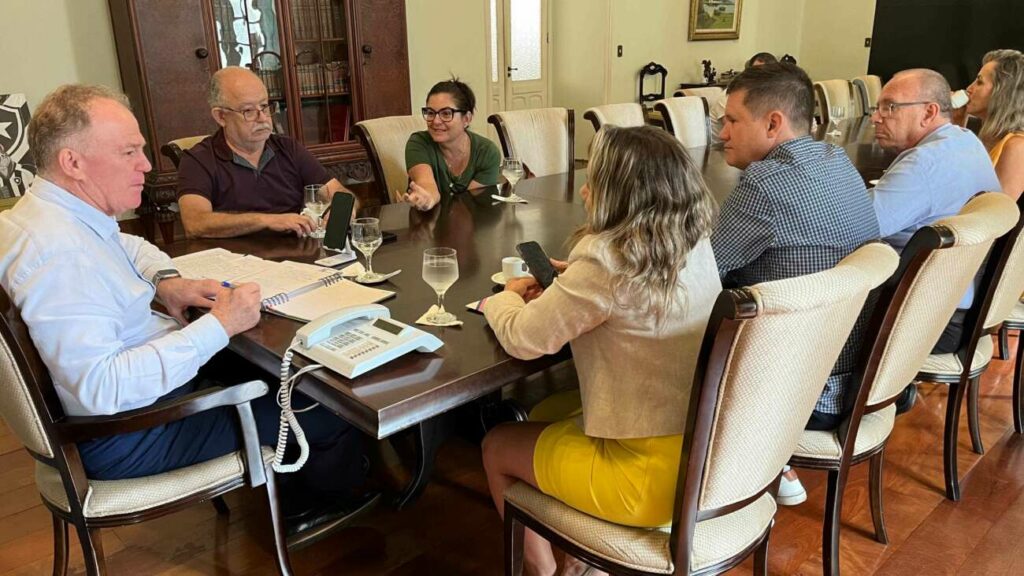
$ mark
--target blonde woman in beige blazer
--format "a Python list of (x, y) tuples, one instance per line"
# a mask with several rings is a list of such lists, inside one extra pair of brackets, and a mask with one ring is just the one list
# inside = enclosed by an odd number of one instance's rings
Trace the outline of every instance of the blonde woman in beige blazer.
[[(713, 303), (721, 289), (709, 238), (715, 207), (699, 171), (677, 140), (661, 130), (649, 127), (628, 128), (604, 127), (594, 139), (587, 184), (580, 190), (588, 213), (587, 222), (576, 232), (568, 262), (554, 262), (562, 274), (544, 291), (531, 279), (514, 279), (484, 305), (485, 316), (508, 354), (526, 360), (556, 352), (567, 343), (571, 344), (580, 384), (579, 397), (567, 407), (564, 397), (545, 400), (532, 414), (559, 414), (546, 420), (500, 425), (484, 438), (484, 463), (494, 504), (502, 513), (504, 489), (521, 480), (586, 513), (625, 525), (652, 527), (670, 523), (689, 391), (697, 355)], [(557, 570), (549, 543), (527, 530), (524, 561), (527, 574), (549, 576)]]

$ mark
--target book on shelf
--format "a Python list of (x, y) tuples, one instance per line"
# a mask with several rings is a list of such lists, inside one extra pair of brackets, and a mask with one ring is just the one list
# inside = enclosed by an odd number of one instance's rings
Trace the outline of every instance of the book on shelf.
[(260, 286), (263, 310), (300, 321), (309, 321), (319, 316), (348, 306), (380, 302), (393, 296), (393, 292), (364, 286), (345, 279), (340, 271), (314, 265), (290, 261), (275, 262), (250, 255), (236, 254), (220, 247), (177, 257), (172, 260), (175, 266), (184, 278), (197, 279), (210, 279), (235, 285), (247, 282), (254, 282)]

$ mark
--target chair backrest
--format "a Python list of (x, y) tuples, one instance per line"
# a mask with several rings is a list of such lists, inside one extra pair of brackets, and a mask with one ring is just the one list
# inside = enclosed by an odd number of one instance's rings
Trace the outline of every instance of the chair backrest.
[(622, 103), (598, 106), (587, 109), (584, 113), (583, 117), (591, 122), (596, 133), (605, 123), (621, 127), (636, 127), (645, 125), (643, 109), (640, 104), (632, 103)]
[(880, 76), (875, 75), (865, 75), (855, 77), (851, 81), (859, 103), (860, 115), (868, 115), (870, 108), (876, 106), (882, 88)]
[(515, 157), (521, 160), (535, 177), (572, 171), (574, 156), (574, 110), (564, 108), (544, 108), (498, 112), (488, 117), (488, 122), (495, 126), (505, 157)]
[(674, 97), (683, 96), (695, 96), (705, 98), (709, 103), (717, 101), (721, 97), (724, 92), (723, 88), (716, 86), (709, 87), (687, 88), (676, 90), (673, 95)]
[(175, 168), (179, 167), (181, 158), (184, 152), (205, 139), (207, 135), (186, 137), (173, 140), (162, 146), (160, 150), (162, 154), (171, 160)]
[[(856, 115), (855, 106), (850, 82), (846, 80), (828, 80), (814, 82), (814, 90), (821, 120), (824, 125), (832, 120), (836, 121)], [(833, 108), (843, 108), (843, 116), (835, 116)]]
[[(890, 404), (915, 376), (929, 354), (995, 241), (1018, 223), (1018, 213), (1012, 199), (1002, 193), (984, 193), (969, 201), (959, 214), (918, 230), (904, 250), (897, 276), (909, 276), (907, 283), (886, 287), (891, 296), (881, 295), (878, 306), (889, 305), (885, 322), (879, 329), (889, 333), (887, 339), (875, 343), (877, 358), (864, 379), (870, 387), (866, 401), (866, 413), (878, 410)], [(975, 298), (979, 306), (982, 297), (979, 293)], [(870, 353), (871, 346), (865, 346), (865, 353)]]
[(994, 244), (982, 282), (989, 284), (983, 288), (984, 296), (990, 300), (985, 319), (981, 327), (983, 332), (991, 331), (1007, 319), (1024, 292), (1024, 242), (1021, 237), (1024, 228), (1024, 195), (1017, 199), (1018, 210), (1021, 214), (1015, 226)]
[(655, 103), (655, 110), (660, 113), (666, 125), (666, 129), (674, 135), (687, 148), (706, 146), (710, 143), (710, 135), (708, 103), (704, 98), (697, 96), (687, 96), (661, 100)]
[(384, 204), (401, 201), (401, 195), (406, 190), (408, 182), (408, 169), (406, 165), (405, 154), (406, 144), (413, 133), (425, 130), (425, 125), (422, 117), (410, 115), (385, 117), (361, 121), (355, 124), (355, 132), (365, 148), (372, 167), (380, 201)]
[[(643, 106), (648, 104), (665, 98), (666, 80), (668, 72), (665, 67), (652, 61), (642, 67), (639, 72), (638, 89), (638, 102)], [(645, 92), (645, 79), (649, 76), (659, 76), (659, 89), (649, 92)]]
[[(724, 515), (758, 499), (774, 486), (782, 469), (794, 451), (829, 374), (871, 290), (890, 276), (899, 261), (894, 249), (875, 242), (858, 249), (832, 269), (805, 276), (764, 283), (744, 289), (723, 291), (717, 301), (705, 334), (692, 387), (684, 438), (673, 528), (677, 551), (687, 548), (696, 521)], [(686, 561), (677, 554), (677, 562)]]

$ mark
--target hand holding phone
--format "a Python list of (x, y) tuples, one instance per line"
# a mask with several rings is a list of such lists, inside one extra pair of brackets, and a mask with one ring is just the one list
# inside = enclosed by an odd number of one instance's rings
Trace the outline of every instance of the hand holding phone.
[(518, 244), (516, 249), (527, 265), (530, 272), (541, 286), (546, 289), (553, 283), (554, 279), (558, 274), (557, 270), (552, 265), (550, 260), (538, 243), (534, 241), (531, 241)]

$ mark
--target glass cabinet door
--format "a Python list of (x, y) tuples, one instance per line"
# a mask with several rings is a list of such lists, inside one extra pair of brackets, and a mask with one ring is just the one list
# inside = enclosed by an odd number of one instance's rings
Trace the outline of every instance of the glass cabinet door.
[(267, 89), (270, 102), (277, 105), (277, 111), (273, 116), (274, 132), (281, 134), (289, 134), (287, 89), (281, 47), (282, 43), (279, 28), (275, 0), (212, 0), (212, 4), (217, 40), (217, 49), (220, 67), (241, 66), (250, 68), (261, 78)]
[(353, 118), (347, 17), (343, 0), (289, 0), (288, 5), (293, 44), (294, 74), (299, 90), (301, 130), (305, 145), (325, 144), (349, 140)]

